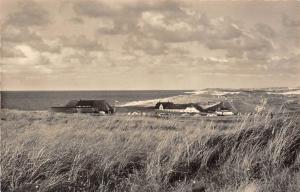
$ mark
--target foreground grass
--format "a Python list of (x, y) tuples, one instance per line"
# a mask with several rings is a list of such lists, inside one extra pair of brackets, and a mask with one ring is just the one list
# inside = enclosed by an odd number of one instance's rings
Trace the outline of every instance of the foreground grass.
[(209, 122), (193, 121), (186, 121), (178, 119), (157, 119), (153, 117), (128, 117), (120, 116), (98, 117), (76, 114), (71, 115), (63, 114), (54, 114), (46, 112), (25, 112), (2, 110), (1, 118), (1, 191), (150, 191), (229, 191), (279, 191), (300, 191), (300, 136), (299, 117), (276, 116), (272, 118), (268, 115), (256, 115), (252, 117), (245, 117), (243, 121), (231, 125), (226, 129), (219, 129), (218, 125)]

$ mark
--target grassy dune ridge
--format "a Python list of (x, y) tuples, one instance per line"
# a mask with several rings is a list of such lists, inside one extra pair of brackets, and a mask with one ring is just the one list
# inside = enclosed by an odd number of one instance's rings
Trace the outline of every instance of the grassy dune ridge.
[(117, 115), (99, 117), (81, 114), (56, 114), (48, 112), (30, 112), (10, 110), (1, 110), (1, 191), (167, 191), (190, 191), (194, 190), (219, 191), (300, 191), (300, 125), (299, 116), (271, 116), (267, 114), (259, 114), (243, 117), (242, 121), (232, 124), (226, 128), (210, 122), (198, 120), (190, 121), (174, 117), (170, 119), (160, 119), (142, 116), (134, 117)]

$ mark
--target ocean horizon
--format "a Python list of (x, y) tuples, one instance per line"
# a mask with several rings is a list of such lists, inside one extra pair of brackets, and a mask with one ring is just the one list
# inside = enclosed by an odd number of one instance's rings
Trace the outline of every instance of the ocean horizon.
[(110, 104), (115, 105), (123, 105), (129, 102), (138, 101), (157, 99), (164, 98), (181, 95), (189, 95), (192, 90), (96, 90), (82, 90), (66, 91), (60, 90), (50, 91), (46, 90), (38, 91), (33, 90), (27, 91), (1, 91), (1, 102), (2, 108), (10, 109), (27, 110), (47, 110), (53, 106), (61, 106), (65, 105), (68, 101), (72, 100), (87, 99), (102, 99), (107, 100)]

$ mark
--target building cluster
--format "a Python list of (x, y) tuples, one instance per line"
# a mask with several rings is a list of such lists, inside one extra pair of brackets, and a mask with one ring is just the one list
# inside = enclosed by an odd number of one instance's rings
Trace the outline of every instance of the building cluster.
[(180, 104), (176, 104), (172, 102), (159, 102), (155, 105), (155, 109), (163, 112), (178, 113), (202, 114), (208, 116), (228, 116), (235, 115), (235, 114), (229, 107), (225, 107), (223, 102), (219, 102), (206, 106), (201, 106), (200, 104), (196, 103)]
[[(208, 116), (230, 116), (238, 114), (232, 110), (228, 107), (225, 106), (223, 102), (218, 102), (208, 105), (204, 106), (197, 103), (176, 104), (172, 102), (158, 102), (154, 107), (154, 109), (158, 111), (159, 114), (176, 114), (187, 115), (189, 114), (195, 116), (203, 115)], [(67, 105), (60, 107), (51, 107), (52, 111), (58, 112), (75, 113), (93, 113), (102, 114), (102, 115), (115, 113), (115, 107), (112, 107), (109, 103), (104, 100), (71, 100)], [(126, 114), (135, 116), (138, 115), (146, 116), (148, 114), (153, 113), (153, 109), (148, 108), (148, 113), (143, 110), (147, 109), (134, 109), (138, 111), (130, 111)]]

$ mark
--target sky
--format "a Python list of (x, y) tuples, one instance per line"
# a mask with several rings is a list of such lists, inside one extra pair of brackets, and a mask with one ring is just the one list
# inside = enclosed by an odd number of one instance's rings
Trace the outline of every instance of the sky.
[(188, 90), (214, 87), (227, 88), (296, 87), (300, 85), (300, 1), (244, 1), (224, 2), (189, 0), (183, 1), (169, 0), (37, 0), (0, 0), (1, 32), (1, 84), (3, 90), (148, 90), (181, 89)]

